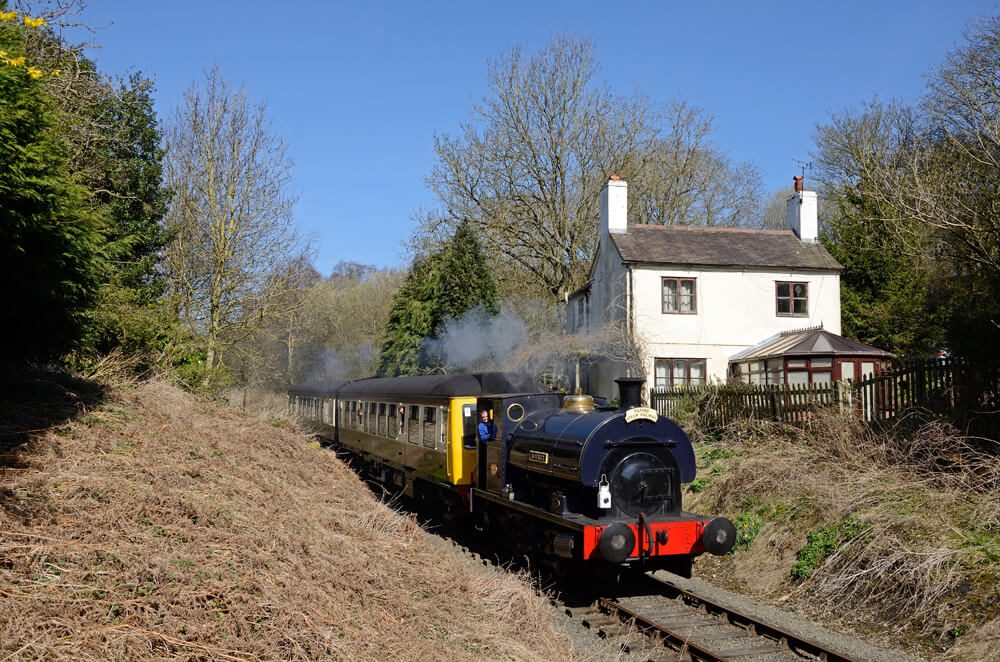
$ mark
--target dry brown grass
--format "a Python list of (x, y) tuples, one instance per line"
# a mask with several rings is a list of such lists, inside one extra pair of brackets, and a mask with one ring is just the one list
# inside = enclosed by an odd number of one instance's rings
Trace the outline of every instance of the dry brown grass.
[[(955, 637), (975, 640), (977, 629), (1000, 616), (1000, 455), (985, 453), (944, 423), (908, 421), (909, 429), (876, 434), (862, 424), (832, 413), (819, 414), (803, 429), (762, 423), (731, 428), (715, 446), (734, 450), (737, 455), (714, 460), (717, 475), (687, 506), (764, 524), (749, 550), (740, 551), (712, 570), (752, 592), (795, 605), (813, 615), (827, 615), (865, 631), (895, 631), (897, 642), (920, 636), (940, 651), (954, 643)], [(801, 583), (790, 576), (798, 551), (807, 545), (807, 534), (847, 522), (864, 529), (859, 536), (843, 542)]]
[(198, 403), (169, 385), (155, 383), (113, 392), (103, 406), (47, 434), (22, 451), (20, 468), (0, 469), (0, 659), (220, 659), (567, 660), (575, 657), (566, 640), (552, 629), (545, 603), (519, 579), (470, 564), (456, 553), (432, 542), (413, 520), (383, 507), (331, 453), (309, 445), (291, 426), (242, 417), (228, 409)]

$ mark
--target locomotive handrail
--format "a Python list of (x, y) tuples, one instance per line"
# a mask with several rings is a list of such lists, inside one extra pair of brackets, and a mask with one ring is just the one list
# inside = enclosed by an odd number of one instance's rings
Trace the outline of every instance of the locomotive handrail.
[(608, 440), (604, 442), (604, 448), (617, 448), (633, 446), (639, 447), (650, 446), (655, 446), (659, 447), (665, 445), (672, 447), (677, 446), (678, 441), (671, 439), (665, 440), (659, 440), (646, 438), (644, 439), (629, 438), (620, 440)]
[[(534, 441), (553, 443), (559, 443), (567, 445), (573, 444), (581, 447), (585, 445), (585, 442), (574, 438), (566, 438), (550, 436), (536, 435), (517, 433), (517, 440)], [(509, 439), (514, 439), (514, 433), (510, 433)]]

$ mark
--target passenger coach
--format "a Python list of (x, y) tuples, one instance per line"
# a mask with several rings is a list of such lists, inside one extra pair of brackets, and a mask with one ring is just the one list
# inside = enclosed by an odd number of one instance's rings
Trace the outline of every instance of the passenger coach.
[(402, 378), (372, 378), (346, 382), (320, 381), (293, 386), (288, 392), (291, 414), (321, 423), (320, 435), (326, 439), (358, 452), (372, 464), (367, 468), (387, 482), (395, 484), (412, 497), (416, 479), (461, 489), (463, 496), (474, 482), (477, 469), (477, 397), (486, 394), (536, 392), (548, 391), (543, 385), (529, 377), (506, 373), (476, 373), (452, 375), (427, 375)]

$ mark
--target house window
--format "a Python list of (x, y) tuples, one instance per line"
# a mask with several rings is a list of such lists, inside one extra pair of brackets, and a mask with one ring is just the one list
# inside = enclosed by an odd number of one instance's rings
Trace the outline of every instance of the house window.
[(665, 388), (685, 386), (700, 386), (705, 384), (706, 374), (706, 359), (694, 359), (658, 358), (654, 360), (655, 388)]
[(808, 316), (808, 283), (800, 282), (776, 282), (776, 311), (778, 316)]
[(696, 288), (696, 279), (662, 278), (662, 313), (693, 314), (697, 313)]
[(576, 308), (576, 322), (575, 326), (576, 330), (586, 330), (588, 326), (589, 299), (585, 296), (581, 296), (577, 299)]

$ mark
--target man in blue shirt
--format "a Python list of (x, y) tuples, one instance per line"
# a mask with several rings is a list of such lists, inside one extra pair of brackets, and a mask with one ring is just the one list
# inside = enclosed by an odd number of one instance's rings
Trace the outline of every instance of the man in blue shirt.
[(480, 422), (478, 425), (478, 438), (482, 441), (488, 441), (496, 438), (496, 424), (490, 420), (489, 413), (486, 409), (480, 412)]

